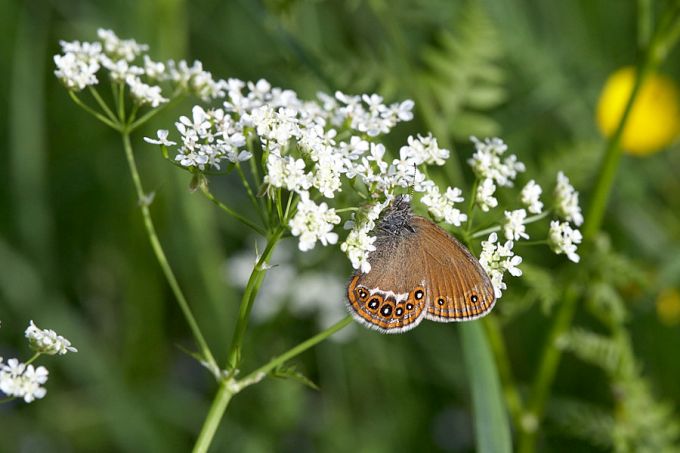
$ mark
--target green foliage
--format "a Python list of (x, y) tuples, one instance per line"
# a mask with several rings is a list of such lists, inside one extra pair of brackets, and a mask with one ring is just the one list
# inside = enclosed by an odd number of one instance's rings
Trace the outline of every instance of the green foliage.
[(421, 84), (427, 89), (428, 95), (427, 99), (428, 121), (436, 131), (448, 131), (455, 140), (466, 140), (471, 135), (483, 137), (497, 135), (501, 126), (487, 114), (503, 103), (507, 96), (504, 71), (500, 64), (503, 56), (503, 49), (500, 37), (493, 22), (489, 19), (484, 9), (479, 2), (467, 1), (453, 30), (443, 30), (438, 34), (436, 44), (430, 46), (422, 52), (422, 61), (424, 66), (420, 73)]

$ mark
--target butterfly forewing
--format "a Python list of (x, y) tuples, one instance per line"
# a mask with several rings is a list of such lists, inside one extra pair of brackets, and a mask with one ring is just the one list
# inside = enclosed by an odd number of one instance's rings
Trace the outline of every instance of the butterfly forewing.
[(495, 302), (493, 287), (486, 273), (470, 252), (451, 236), (435, 224), (421, 217), (413, 216), (412, 223), (417, 232), (415, 241), (425, 254), (423, 269), (428, 294), (426, 318), (441, 322), (470, 320), (482, 316), (491, 310)]

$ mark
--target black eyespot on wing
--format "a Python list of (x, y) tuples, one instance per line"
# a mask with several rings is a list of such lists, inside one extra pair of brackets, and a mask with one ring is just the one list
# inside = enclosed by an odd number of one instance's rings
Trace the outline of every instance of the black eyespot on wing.
[(380, 309), (380, 314), (385, 317), (389, 317), (392, 313), (393, 310), (391, 305), (387, 303), (384, 303)]
[(424, 291), (420, 289), (419, 289), (415, 291), (414, 296), (416, 300), (421, 300), (424, 296)]
[(369, 309), (374, 311), (377, 310), (380, 305), (380, 300), (377, 298), (373, 298), (368, 302), (367, 306)]
[(478, 301), (479, 300), (477, 295), (476, 294), (472, 294), (474, 295), (471, 295), (470, 299), (472, 303), (477, 303)]
[(440, 297), (437, 301), (438, 305), (443, 306), (445, 302), (445, 300), (444, 299)]
[(401, 317), (403, 315), (404, 311), (405, 310), (401, 307), (397, 307), (395, 310), (395, 314), (397, 317)]
[(410, 311), (411, 310), (415, 307), (414, 306), (412, 303), (407, 303), (406, 305), (406, 309)]

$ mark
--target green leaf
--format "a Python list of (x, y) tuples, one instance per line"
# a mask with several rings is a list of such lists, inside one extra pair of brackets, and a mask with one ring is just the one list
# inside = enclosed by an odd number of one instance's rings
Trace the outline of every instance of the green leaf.
[(482, 453), (491, 452), (495, 453), (512, 451), (512, 443), (509, 419), (505, 406), (502, 394), (497, 370), (488, 341), (480, 322), (462, 323), (460, 327), (462, 346), (465, 366), (471, 388), (477, 452)]
[(270, 374), (275, 377), (286, 379), (292, 379), (298, 381), (298, 382), (315, 390), (319, 390), (319, 387), (312, 381), (300, 372), (293, 366), (280, 366), (273, 370)]

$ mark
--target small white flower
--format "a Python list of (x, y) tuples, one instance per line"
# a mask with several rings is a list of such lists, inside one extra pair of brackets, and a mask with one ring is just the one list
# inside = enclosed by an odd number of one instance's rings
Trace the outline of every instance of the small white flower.
[(335, 224), (339, 223), (341, 219), (332, 208), (329, 209), (326, 203), (317, 204), (309, 198), (308, 192), (303, 192), (297, 207), (296, 215), (290, 220), (289, 225), (293, 236), (299, 236), (299, 250), (306, 251), (313, 249), (318, 240), (324, 245), (335, 244), (338, 239), (338, 235), (332, 231)]
[(543, 204), (540, 200), (540, 196), (542, 193), (542, 188), (534, 180), (530, 180), (521, 191), (521, 199), (522, 203), (526, 205), (529, 212), (535, 214), (540, 214), (543, 208)]
[(77, 41), (71, 42), (60, 41), (64, 55), (54, 55), (54, 61), (57, 68), (55, 72), (56, 77), (60, 79), (68, 89), (78, 91), (83, 89), (88, 86), (96, 85), (98, 82), (96, 75), (100, 68), (100, 58), (102, 50), (100, 43), (81, 43)]
[(476, 196), (476, 202), (483, 212), (488, 212), (492, 208), (498, 207), (498, 200), (493, 196), (495, 192), (496, 187), (491, 178), (485, 178), (478, 186)]
[(170, 100), (161, 96), (161, 88), (158, 86), (153, 86), (143, 83), (139, 77), (133, 76), (128, 76), (125, 83), (129, 86), (132, 97), (141, 105), (147, 104), (154, 108), (158, 107), (160, 104), (168, 102)]
[(36, 326), (32, 320), (25, 331), (25, 337), (28, 339), (30, 348), (42, 354), (54, 355), (56, 354), (63, 355), (69, 352), (77, 352), (77, 349), (71, 346), (71, 342), (65, 338), (59, 335), (55, 331), (48, 329), (41, 329)]
[(555, 190), (556, 211), (559, 216), (565, 220), (573, 222), (576, 226), (580, 226), (584, 221), (578, 199), (579, 194), (570, 183), (569, 178), (567, 177), (560, 171), (557, 176), (557, 182)]
[(513, 241), (508, 241), (502, 245), (497, 242), (498, 238), (496, 233), (491, 233), (487, 240), (482, 242), (482, 251), (479, 258), (480, 263), (490, 277), (494, 290), (496, 298), (502, 297), (502, 293), (507, 287), (503, 280), (503, 274), (507, 272), (514, 276), (521, 276), (522, 272), (517, 266), (522, 263), (522, 258), (513, 252)]
[(551, 221), (549, 233), (549, 241), (553, 250), (557, 254), (566, 254), (569, 260), (578, 263), (580, 259), (579, 255), (576, 253), (577, 249), (577, 244), (580, 244), (582, 240), (582, 236), (579, 230), (575, 229), (572, 229), (568, 222), (560, 222), (555, 220)]
[(483, 179), (491, 179), (500, 186), (511, 187), (518, 172), (523, 172), (525, 168), (524, 164), (516, 159), (516, 155), (511, 155), (504, 159), (500, 158), (507, 151), (507, 146), (500, 138), (487, 138), (483, 142), (474, 137), (470, 137), (475, 146), (476, 151), (468, 161), (478, 178)]
[(530, 237), (525, 233), (526, 228), (523, 222), (526, 218), (526, 212), (523, 208), (518, 210), (510, 211), (505, 211), (506, 222), (503, 227), (505, 236), (507, 240), (518, 240), (521, 238), (527, 239)]
[(455, 203), (463, 202), (462, 191), (458, 188), (448, 187), (445, 194), (441, 194), (439, 188), (435, 185), (431, 185), (426, 190), (425, 196), (421, 197), (421, 202), (427, 206), (429, 211), (437, 221), (443, 220), (447, 223), (456, 226), (460, 226), (462, 222), (467, 221), (467, 216), (458, 209), (454, 207)]
[(10, 397), (14, 397), (23, 398), (26, 403), (45, 397), (46, 391), (42, 384), (45, 384), (48, 378), (48, 370), (42, 366), (36, 367), (19, 362), (16, 358), (8, 359), (7, 364), (3, 364), (0, 358), (0, 391)]
[(429, 165), (444, 165), (450, 154), (449, 150), (439, 148), (437, 141), (430, 133), (425, 137), (418, 135), (416, 139), (412, 136), (408, 136), (408, 146), (403, 146), (400, 151), (400, 156), (402, 160), (409, 160), (416, 165), (426, 164)]
[(98, 37), (104, 42), (104, 49), (107, 55), (130, 62), (134, 60), (136, 57), (144, 52), (148, 51), (148, 45), (137, 43), (134, 39), (123, 40), (118, 37), (112, 30), (100, 29), (97, 31)]
[(171, 146), (176, 145), (176, 142), (171, 141), (167, 140), (169, 134), (169, 130), (160, 129), (162, 130), (157, 130), (157, 135), (158, 139), (153, 139), (148, 137), (144, 137), (144, 141), (151, 144), (156, 144), (166, 146)]
[(311, 186), (311, 175), (305, 172), (305, 162), (301, 159), (296, 159), (291, 156), (280, 156), (274, 153), (270, 153), (267, 159), (267, 173), (265, 176), (265, 182), (275, 187), (282, 187), (288, 190), (300, 193), (305, 193)]
[(368, 260), (369, 254), (377, 248), (373, 245), (377, 237), (369, 235), (370, 230), (362, 226), (352, 230), (345, 241), (340, 246), (341, 250), (346, 253), (351, 262), (353, 268), (358, 269), (364, 273), (370, 272), (371, 266)]

